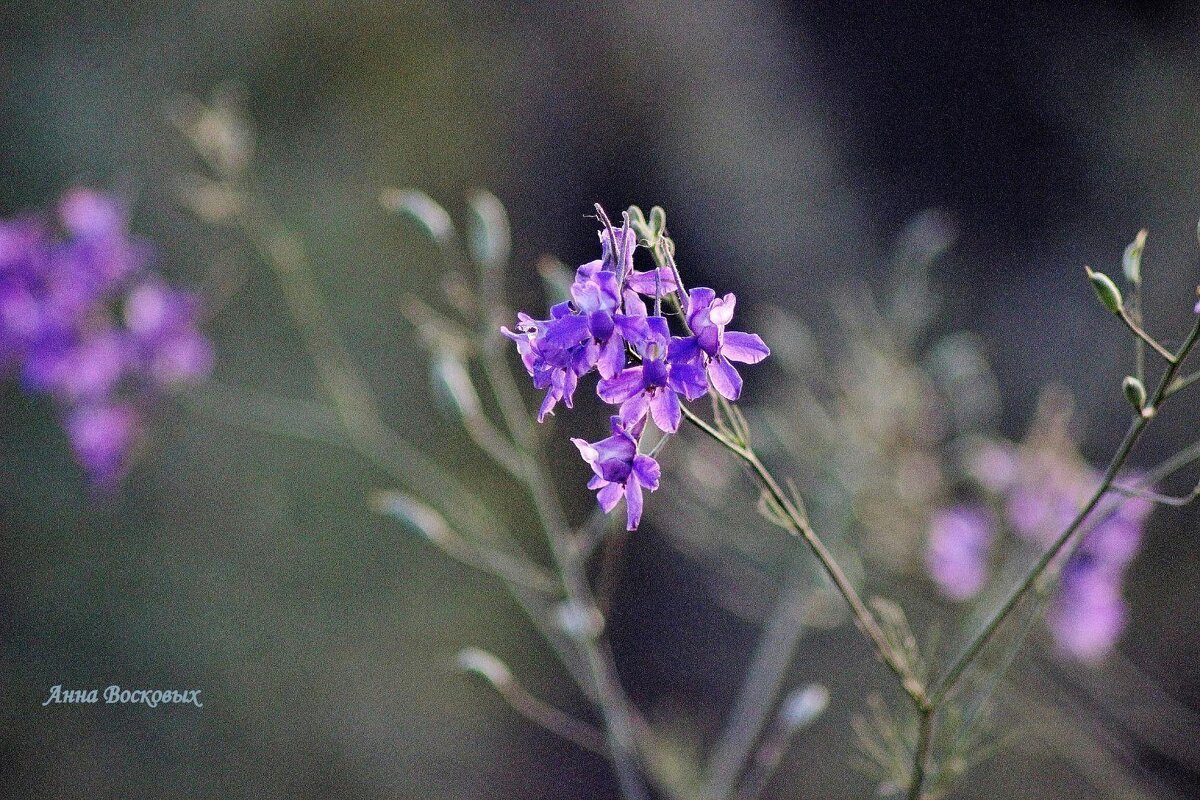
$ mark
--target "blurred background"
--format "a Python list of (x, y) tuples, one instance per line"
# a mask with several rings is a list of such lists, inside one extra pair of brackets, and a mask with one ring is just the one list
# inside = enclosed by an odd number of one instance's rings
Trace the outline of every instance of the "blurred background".
[[(376, 202), (384, 186), (418, 186), (459, 215), (470, 192), (485, 186), (507, 205), (514, 235), (509, 304), (538, 314), (545, 301), (532, 265), (546, 252), (573, 266), (596, 256), (591, 206), (663, 205), (690, 282), (737, 292), (743, 321), (838, 351), (838, 300), (886, 290), (889, 246), (913, 215), (937, 207), (959, 236), (929, 274), (941, 304), (929, 335), (970, 330), (996, 377), (995, 434), (1017, 440), (1027, 432), (1042, 387), (1056, 382), (1077, 397), (1074, 432), (1091, 463), (1102, 464), (1118, 442), (1128, 413), (1119, 389), (1132, 349), (1081, 277), (1083, 263), (1118, 274), (1121, 251), (1143, 225), (1151, 231), (1144, 262), (1150, 328), (1174, 345), (1190, 323), (1200, 209), (1200, 11), (1188, 2), (1026, 4), (687, 2), (607, 3), (285, 2), (10, 4), (0, 12), (0, 211), (6, 216), (48, 205), (67, 187), (83, 183), (132, 197), (136, 231), (159, 242), (161, 269), (177, 283), (236, 285), (211, 322), (220, 382), (295, 398), (316, 398), (316, 379), (268, 271), (231, 230), (204, 226), (178, 203), (178, 181), (195, 163), (167, 116), (183, 97), (234, 85), (254, 128), (261, 191), (304, 242), (335, 319), (398, 431), (471, 486), (510, 530), (520, 531), (531, 510), (434, 401), (425, 352), (400, 312), (406, 295), (437, 298), (441, 265), (434, 246)], [(455, 670), (455, 653), (469, 644), (496, 652), (534, 693), (583, 717), (592, 713), (496, 581), (453, 563), (366, 504), (389, 478), (350, 452), (256, 432), (178, 401), (160, 408), (149, 445), (116, 496), (89, 494), (49, 403), (29, 399), (10, 381), (0, 387), (0, 722), (0, 782), (7, 797), (613, 798), (618, 794), (605, 762), (519, 719), (487, 687)], [(1038, 636), (1014, 667), (1023, 684), (1005, 720), (1029, 724), (955, 790), (954, 797), (1193, 797), (1200, 794), (1200, 655), (1197, 517), (1190, 509), (1156, 511), (1126, 588), (1133, 619), (1113, 659), (1097, 668), (1062, 662)], [(666, 730), (709, 742), (730, 705), (762, 619), (749, 581), (730, 600), (701, 542), (730, 534), (714, 512), (696, 513), (682, 486), (698, 460), (710, 480), (745, 483), (723, 454), (680, 450), (642, 528), (622, 549), (609, 628), (618, 667), (636, 705)], [(847, 623), (803, 638), (788, 683), (824, 682), (833, 694), (829, 712), (797, 739), (766, 797), (867, 797), (875, 784), (846, 765), (855, 758), (847, 721), (887, 678)], [(41, 705), (51, 685), (101, 686), (203, 688), (204, 709)], [(802, 412), (782, 365), (766, 363), (747, 378), (748, 403), (765, 419)], [(1198, 416), (1179, 406), (1155, 427), (1133, 462), (1147, 468), (1194, 440)], [(794, 564), (795, 547), (758, 520), (745, 533), (773, 543), (750, 559), (768, 597)], [(566, 446), (554, 463), (573, 520), (589, 512), (584, 469)], [(874, 590), (905, 599), (931, 593), (921, 576), (868, 567)], [(558, 422), (560, 440), (597, 431), (604, 410), (589, 401)]]

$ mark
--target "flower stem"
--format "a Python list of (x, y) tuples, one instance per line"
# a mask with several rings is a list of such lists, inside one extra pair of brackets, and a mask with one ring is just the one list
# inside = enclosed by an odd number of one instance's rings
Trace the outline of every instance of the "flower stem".
[[(1122, 307), (1119, 312), (1119, 317), (1135, 336), (1149, 346), (1169, 364), (1175, 364), (1176, 356), (1169, 351), (1142, 328), (1138, 321)], [(1141, 360), (1139, 357), (1139, 367), (1142, 367)]]
[(903, 689), (918, 708), (925, 708), (930, 704), (924, 686), (920, 680), (889, 644), (881, 627), (827, 547), (792, 501), (782, 490), (778, 482), (750, 447), (742, 447), (684, 406), (683, 411), (689, 421), (725, 447), (750, 467), (760, 485), (784, 513), (788, 530), (807, 544), (830, 579), (849, 607), (859, 630), (873, 647), (881, 661), (895, 674)]
[(935, 705), (919, 709), (919, 720), (917, 740), (914, 752), (912, 775), (907, 796), (908, 800), (920, 800), (922, 793), (922, 789), (927, 770), (927, 764), (932, 741), (933, 725), (934, 714), (936, 710)]

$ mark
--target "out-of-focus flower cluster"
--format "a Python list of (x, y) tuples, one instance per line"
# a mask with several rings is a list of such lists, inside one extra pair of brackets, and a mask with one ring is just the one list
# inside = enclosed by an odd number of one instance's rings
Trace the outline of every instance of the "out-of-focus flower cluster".
[[(600, 374), (596, 395), (619, 410), (610, 420), (612, 436), (596, 442), (572, 439), (594, 474), (589, 484), (604, 511), (611, 511), (623, 497), (627, 502), (627, 529), (636, 530), (643, 508), (643, 491), (658, 489), (660, 467), (652, 456), (638, 452), (649, 419), (665, 434), (677, 431), (682, 418), (681, 401), (694, 401), (708, 394), (710, 384), (724, 399), (737, 400), (743, 383), (734, 363), (759, 363), (770, 351), (758, 335), (729, 330), (737, 298), (731, 293), (719, 298), (711, 288), (699, 287), (684, 293), (675, 271), (665, 266), (646, 271), (634, 270), (634, 254), (640, 243), (628, 219), (619, 229), (607, 225), (600, 233), (602, 257), (579, 267), (570, 288), (570, 299), (551, 308), (549, 319), (538, 320), (525, 313), (519, 314), (515, 332), (503, 327), (502, 333), (513, 341), (536, 388), (547, 390), (537, 416), (541, 423), (560, 401), (570, 408), (580, 378), (594, 370)], [(676, 306), (685, 335), (673, 335), (662, 309), (665, 299)]]
[(64, 411), (64, 425), (75, 455), (94, 483), (112, 486), (124, 473), (143, 428), (145, 401), (166, 390), (205, 378), (213, 366), (213, 348), (198, 327), (200, 307), (197, 296), (170, 286), (151, 267), (153, 251), (148, 243), (129, 235), (126, 207), (113, 196), (82, 188), (69, 191), (59, 203), (56, 221), (40, 215), (0, 221), (0, 368), (18, 375), (26, 391), (52, 396)]
[[(1005, 541), (1043, 552), (1066, 529), (1100, 483), (1101, 475), (1081, 459), (1067, 435), (1063, 418), (1044, 415), (1027, 440), (1017, 446), (990, 439), (976, 444), (968, 456), (967, 470), (978, 490), (978, 501), (951, 506), (932, 516), (926, 562), (931, 576), (946, 596), (955, 600), (969, 600), (983, 590), (1001, 562)], [(1097, 661), (1112, 649), (1125, 626), (1129, 612), (1121, 594), (1122, 578), (1141, 545), (1144, 524), (1153, 504), (1142, 498), (1117, 496), (1101, 503), (1085, 525), (1086, 539), (1064, 565), (1046, 616), (1054, 640), (1063, 653), (1084, 661)]]

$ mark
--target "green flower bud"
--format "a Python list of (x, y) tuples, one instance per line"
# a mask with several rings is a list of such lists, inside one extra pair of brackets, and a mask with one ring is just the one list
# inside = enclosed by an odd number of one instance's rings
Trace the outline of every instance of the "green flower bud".
[(651, 230), (644, 213), (638, 205), (632, 205), (627, 211), (630, 223), (640, 241), (645, 242), (649, 242), (651, 237)]
[(649, 220), (649, 225), (655, 242), (662, 235), (665, 230), (665, 210), (660, 206), (656, 206), (651, 209)]
[(1144, 408), (1147, 397), (1147, 393), (1144, 384), (1138, 378), (1131, 376), (1126, 376), (1123, 381), (1122, 388), (1126, 398), (1133, 408), (1140, 412)]
[(1147, 229), (1142, 229), (1131, 243), (1125, 248), (1122, 262), (1124, 275), (1131, 284), (1138, 285), (1141, 281), (1141, 260), (1148, 233)]
[(1085, 267), (1087, 275), (1098, 297), (1108, 310), (1115, 314), (1120, 314), (1123, 306), (1123, 299), (1120, 291), (1114, 282), (1104, 273), (1094, 271), (1089, 267)]

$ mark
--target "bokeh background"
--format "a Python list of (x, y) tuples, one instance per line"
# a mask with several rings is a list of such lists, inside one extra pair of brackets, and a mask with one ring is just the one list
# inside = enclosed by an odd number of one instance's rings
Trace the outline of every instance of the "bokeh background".
[[(236, 285), (212, 320), (220, 381), (293, 397), (315, 397), (316, 380), (268, 272), (230, 231), (205, 227), (178, 203), (177, 179), (195, 166), (167, 115), (182, 96), (234, 85), (256, 129), (258, 175), (265, 193), (307, 246), (333, 314), (399, 431), (476, 489), (515, 531), (530, 510), (439, 409), (428, 387), (427, 357), (399, 312), (406, 294), (435, 295), (440, 261), (417, 229), (383, 213), (375, 199), (383, 186), (419, 186), (457, 213), (471, 190), (486, 186), (508, 206), (515, 238), (510, 303), (533, 310), (544, 302), (531, 265), (546, 252), (574, 265), (594, 256), (590, 206), (663, 205), (692, 280), (736, 291), (744, 314), (772, 304), (803, 318), (819, 342), (834, 320), (832, 296), (882, 284), (879, 265), (891, 239), (914, 214), (935, 206), (956, 222), (960, 237), (931, 275), (944, 303), (938, 327), (979, 333), (1001, 389), (1000, 432), (1019, 439), (1045, 383), (1059, 382), (1077, 396), (1082, 451), (1098, 464), (1118, 441), (1127, 412), (1118, 389), (1130, 349), (1080, 277), (1084, 262), (1116, 272), (1122, 248), (1143, 225), (1152, 232), (1144, 263), (1153, 328), (1169, 340), (1187, 327), (1199, 260), (1195, 224), (1200, 211), (1200, 12), (1189, 2), (1024, 4), (688, 2), (606, 3), (284, 2), (6, 4), (0, 15), (0, 213), (43, 207), (73, 183), (116, 189), (133, 198), (137, 231), (159, 241), (164, 272), (181, 283)], [(388, 478), (349, 452), (254, 432), (180, 402), (161, 408), (150, 445), (116, 496), (89, 494), (48, 404), (27, 399), (10, 380), (0, 387), (0, 784), (6, 797), (608, 798), (617, 794), (605, 763), (516, 718), (491, 691), (455, 671), (454, 654), (466, 644), (492, 649), (538, 694), (582, 716), (590, 712), (495, 581), (451, 562), (366, 506)], [(1197, 517), (1187, 510), (1157, 513), (1127, 589), (1134, 617), (1114, 664), (1092, 670), (1058, 662), (1041, 646), (1022, 658), (1066, 732), (1054, 747), (1020, 735), (958, 788), (956, 797), (1188, 796), (1200, 793), (1200, 651)], [(755, 623), (714, 600), (706, 571), (673, 541), (667, 500), (625, 549), (610, 626), (619, 667), (635, 701), (653, 718), (711, 732), (727, 708), (754, 637)], [(792, 667), (796, 682), (823, 680), (833, 691), (829, 714), (798, 739), (768, 797), (866, 797), (872, 781), (852, 771), (847, 719), (885, 678), (847, 625), (807, 637)], [(204, 709), (40, 705), (51, 685), (203, 688)], [(1198, 415), (1180, 409), (1161, 424), (1135, 460), (1146, 467), (1194, 439)], [(560, 485), (577, 519), (589, 509), (577, 463), (563, 459)], [(766, 367), (755, 394), (787, 407)], [(594, 406), (564, 428), (582, 432), (600, 419)], [(1144, 733), (1146, 708), (1156, 709), (1156, 735)]]

